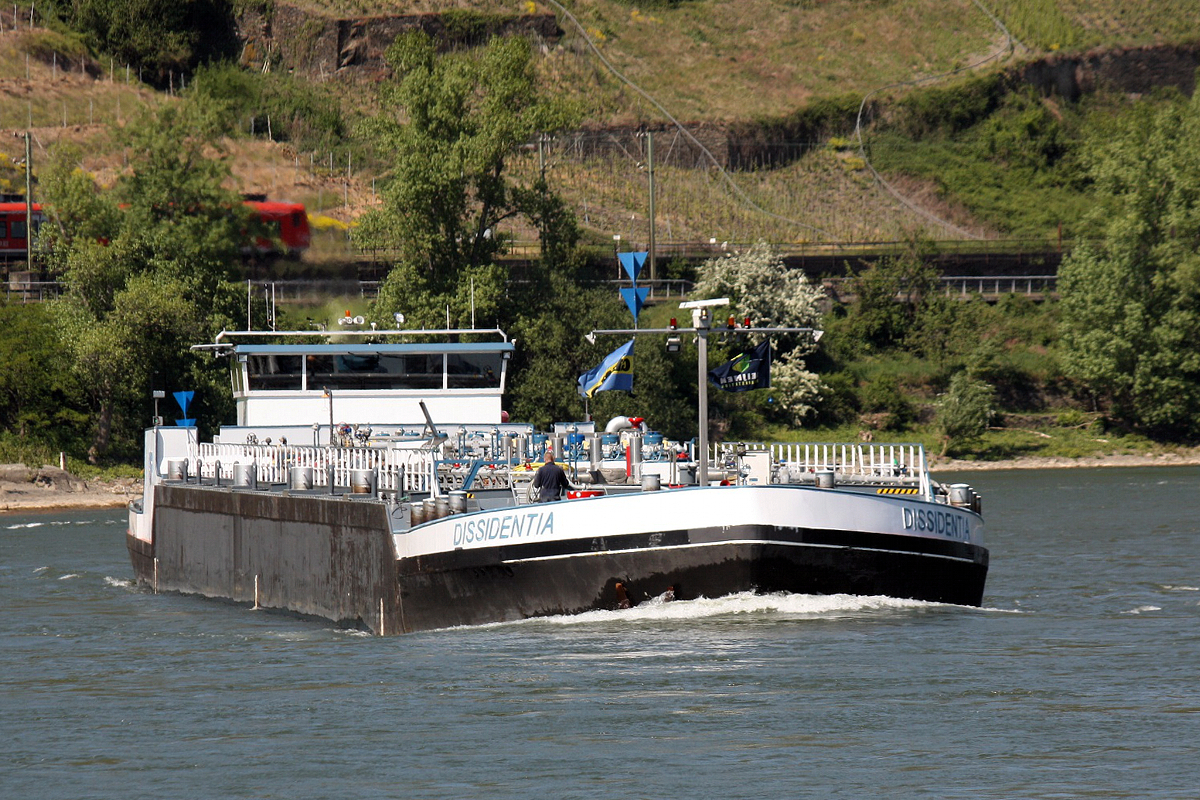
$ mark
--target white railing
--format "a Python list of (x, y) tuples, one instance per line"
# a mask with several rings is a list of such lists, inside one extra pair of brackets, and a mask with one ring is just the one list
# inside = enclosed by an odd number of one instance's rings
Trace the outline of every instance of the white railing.
[(921, 496), (932, 497), (924, 450), (922, 444), (828, 443), (721, 443), (713, 445), (711, 455), (713, 463), (719, 464), (727, 459), (736, 458), (739, 450), (750, 452), (766, 450), (770, 452), (774, 475), (784, 471), (794, 481), (797, 477), (824, 471), (832, 471), (838, 479), (877, 480), (918, 485)]
[(329, 486), (329, 470), (332, 466), (334, 485), (349, 486), (352, 470), (378, 470), (378, 490), (383, 491), (409, 493), (436, 493), (435, 456), (430, 451), (374, 448), (335, 448), (294, 445), (258, 445), (223, 443), (201, 443), (197, 452), (191, 459), (200, 477), (233, 481), (235, 465), (255, 464), (259, 483), (287, 484), (291, 467), (311, 467), (313, 486)]

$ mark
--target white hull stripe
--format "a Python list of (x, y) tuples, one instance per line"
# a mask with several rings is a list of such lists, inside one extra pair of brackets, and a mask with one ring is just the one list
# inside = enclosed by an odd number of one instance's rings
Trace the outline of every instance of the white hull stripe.
[(975, 563), (970, 559), (931, 553), (920, 553), (912, 551), (855, 546), (754, 539), (709, 542), (683, 545), (668, 545), (649, 548), (638, 548), (592, 551), (512, 559), (504, 559), (500, 563), (508, 565), (546, 561), (553, 561), (601, 556), (637, 553), (643, 554), (650, 550), (662, 551), (695, 549), (731, 545), (771, 545), (787, 547), (841, 550), (852, 550), (877, 553), (939, 559), (963, 563)]

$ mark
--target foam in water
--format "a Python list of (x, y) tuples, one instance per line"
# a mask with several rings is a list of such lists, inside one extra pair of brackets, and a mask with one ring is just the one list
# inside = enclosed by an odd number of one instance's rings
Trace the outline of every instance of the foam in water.
[(692, 600), (667, 601), (659, 596), (630, 609), (589, 611), (576, 615), (547, 616), (494, 625), (551, 624), (570, 626), (615, 621), (629, 623), (663, 621), (681, 621), (740, 617), (821, 618), (868, 612), (941, 607), (941, 604), (879, 596), (827, 595), (810, 595), (783, 593), (764, 594), (744, 592), (717, 598), (700, 598)]
[(1162, 610), (1161, 607), (1152, 605), (1143, 605), (1122, 613), (1129, 614), (1140, 614), (1150, 612), (1158, 611)]
[(121, 519), (109, 520), (85, 519), (78, 519), (76, 520), (53, 520), (10, 524), (0, 529), (11, 531), (44, 527), (86, 526), (124, 524), (126, 523)]

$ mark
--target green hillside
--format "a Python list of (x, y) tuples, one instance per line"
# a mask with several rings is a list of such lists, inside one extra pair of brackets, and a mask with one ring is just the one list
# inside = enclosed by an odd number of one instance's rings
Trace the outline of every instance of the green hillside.
[[(565, 38), (547, 57), (549, 64), (562, 70), (563, 90), (582, 92), (596, 121), (658, 120), (659, 113), (629, 90), (613, 84), (586, 45), (585, 36), (625, 76), (683, 121), (740, 120), (791, 113), (814, 97), (865, 94), (890, 84), (936, 74), (976, 62), (1007, 47), (1006, 37), (983, 9), (990, 8), (1018, 41), (1018, 58), (1050, 52), (1195, 41), (1200, 12), (1190, 0), (1131, 3), (1120, 0), (1000, 0), (978, 4), (969, 0), (589, 0), (564, 0), (561, 5), (578, 19), (585, 33), (576, 30), (553, 3), (522, 0), (417, 0), (413, 3), (383, 0), (303, 0), (295, 5), (340, 17), (381, 14), (426, 13), (465, 8), (487, 13), (519, 13), (533, 9), (558, 14)], [(610, 90), (602, 103), (591, 90), (596, 82)]]
[[(308, 4), (307, 10), (254, 0), (236, 3), (268, 36), (200, 67), (229, 30), (225, 17), (206, 18), (174, 37), (153, 18), (139, 20), (153, 36), (106, 39), (68, 13), (76, 5), (60, 0), (63, 19), (0, 15), (0, 176), (4, 191), (21, 194), (26, 173), (79, 206), (46, 261), (69, 285), (61, 304), (0, 305), (10, 321), (9, 351), (30, 356), (0, 378), (10, 444), (20, 444), (28, 431), (50, 431), (43, 444), (78, 455), (136, 459), (152, 382), (207, 387), (214, 416), (222, 401), (216, 378), (172, 344), (195, 341), (192, 330), (266, 318), (268, 299), (242, 301), (243, 286), (216, 278), (245, 272), (228, 208), (239, 190), (304, 201), (322, 238), (296, 270), (333, 275), (371, 234), (370, 217), (347, 238), (384, 192), (400, 188), (375, 230), (392, 271), (368, 314), (404, 313), (413, 324), (449, 324), (481, 309), (526, 344), (509, 397), (516, 417), (544, 422), (578, 417), (574, 380), (598, 355), (578, 344), (587, 330), (626, 319), (612, 291), (595, 280), (612, 274), (612, 252), (647, 245), (652, 167), (660, 256), (681, 243), (757, 260), (748, 292), (787, 272), (752, 240), (840, 253), (847, 240), (902, 242), (873, 267), (853, 263), (848, 302), (830, 301), (821, 349), (774, 394), (713, 400), (715, 431), (728, 438), (788, 438), (800, 422), (823, 427), (822, 438), (901, 434), (982, 457), (1038, 451), (1052, 439), (1061, 455), (1144, 446), (1143, 433), (1171, 442), (1200, 439), (1200, 385), (1195, 376), (1194, 158), (1184, 146), (1200, 129), (1197, 107), (1178, 98), (1194, 91), (1200, 43), (1188, 39), (1196, 13), (1177, 2), (1134, 11), (1113, 3), (1007, 2), (988, 8), (972, 0), (887, 2), (580, 2), (567, 11), (533, 3), (461, 5)], [(1064, 271), (1063, 303), (947, 295), (933, 257), (944, 239), (1080, 240)], [(693, 369), (649, 348), (637, 405), (669, 431), (688, 426)], [(414, 20), (443, 38), (407, 43), (413, 76), (389, 105), (381, 42), (364, 35), (382, 13), (453, 12)], [(563, 35), (541, 33), (532, 68), (529, 49), (504, 42), (473, 50), (468, 38), (495, 21), (554, 10)], [(528, 265), (493, 258), (508, 237), (529, 243), (534, 231), (524, 217), (540, 220), (553, 256)], [(941, 423), (956, 405), (1020, 440), (962, 439)], [(288, 62), (268, 34), (284, 16), (320, 56)], [(558, 102), (582, 109), (582, 123), (536, 144), (538, 131), (565, 117)], [(469, 196), (454, 184), (498, 177), (517, 184)], [(589, 241), (578, 251), (557, 195), (576, 213)], [(179, 375), (130, 374), (130, 364), (160, 364)], [(78, 349), (46, 371), (59, 337)], [(228, 153), (232, 176), (208, 168), (216, 151)], [(443, 199), (467, 210), (438, 218), (430, 214)], [(592, 411), (616, 413), (626, 398), (609, 397)], [(662, 263), (666, 275), (690, 274), (691, 264)], [(118, 13), (117, 0), (94, 0), (90, 9)], [(698, 276), (712, 289), (719, 259)], [(68, 409), (56, 425), (45, 416), (47, 407)], [(26, 130), (31, 134), (32, 166), (23, 162)], [(222, 0), (177, 4), (189, 13)], [(117, 190), (92, 199), (93, 181)], [(454, 156), (489, 153), (479, 164)], [(533, 182), (544, 171), (548, 193)]]
[[(918, 231), (934, 239), (1011, 237), (1053, 240), (1085, 234), (1080, 215), (1090, 202), (1076, 171), (1074, 150), (1096, 123), (1130, 100), (1120, 89), (1072, 101), (1022, 86), (1012, 78), (1032, 63), (1052, 63), (1102, 47), (1106, 52), (1194, 43), (1200, 10), (1185, 0), (1138, 4), (1109, 0), (902, 0), (573, 0), (563, 4), (522, 0), (294, 0), (239, 0), (232, 9), (278, 16), (287, 8), (340, 20), (406, 14), (457, 14), (459, 20), (492, 15), (555, 14), (563, 36), (545, 44), (538, 66), (548, 86), (584, 110), (585, 130), (548, 142), (541, 164), (531, 149), (517, 166), (531, 175), (545, 163), (550, 184), (565, 196), (596, 240), (649, 241), (647, 143), (630, 132), (644, 127), (655, 132), (656, 235), (660, 243), (759, 240), (788, 244), (856, 240), (898, 240)], [(347, 70), (335, 75), (302, 75), (243, 48), (245, 95), (230, 121), (238, 189), (305, 202), (334, 231), (352, 224), (375, 200), (386, 169), (354, 135), (360, 117), (374, 108), (379, 82)], [(105, 181), (123, 162), (106, 135), (143, 105), (166, 96), (137, 81), (139, 70), (61, 26), (27, 28), (28, 6), (18, 5), (15, 30), (9, 14), (0, 41), (0, 126), (36, 130), (35, 166), (60, 138), (87, 142), (83, 167)], [(864, 135), (865, 160), (853, 131), (859, 104), (869, 97)], [(1016, 152), (1012, 142), (1041, 136), (1043, 153)], [(168, 71), (163, 89), (177, 92), (190, 78)], [(689, 136), (706, 134), (713, 158), (691, 146)], [(979, 80), (992, 81), (985, 103), (974, 103)], [(508, 234), (526, 240), (533, 233), (518, 222)], [(19, 159), (15, 146), (0, 143), (0, 154)], [(23, 181), (14, 172), (8, 187), (19, 192)]]

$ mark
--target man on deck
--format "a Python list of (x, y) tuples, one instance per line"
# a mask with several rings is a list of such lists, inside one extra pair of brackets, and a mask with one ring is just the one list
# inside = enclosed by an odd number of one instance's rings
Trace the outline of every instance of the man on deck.
[(538, 469), (533, 481), (533, 488), (538, 491), (537, 502), (546, 502), (559, 500), (563, 491), (570, 488), (570, 483), (563, 469), (555, 462), (552, 450), (548, 449), (545, 454), (545, 463)]

